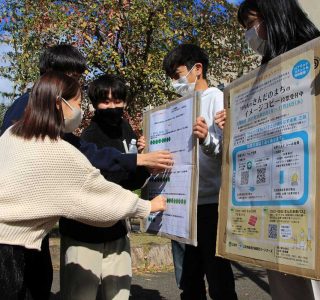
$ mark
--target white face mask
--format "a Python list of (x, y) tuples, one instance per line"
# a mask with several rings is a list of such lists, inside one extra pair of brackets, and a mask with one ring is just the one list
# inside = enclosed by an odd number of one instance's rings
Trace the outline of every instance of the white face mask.
[(196, 81), (193, 83), (189, 83), (187, 77), (193, 69), (195, 65), (194, 65), (188, 73), (180, 78), (176, 80), (173, 80), (172, 83), (171, 82), (173, 88), (175, 89), (176, 93), (182, 96), (184, 96), (194, 92)]
[(73, 132), (74, 130), (78, 128), (81, 123), (83, 115), (83, 111), (80, 108), (71, 106), (65, 99), (61, 97), (61, 98), (68, 107), (72, 110), (72, 114), (71, 117), (67, 118), (64, 119), (65, 126), (64, 131), (64, 132), (69, 133)]
[(256, 52), (261, 55), (263, 55), (265, 54), (266, 46), (267, 41), (259, 37), (257, 30), (261, 23), (256, 26), (253, 27), (246, 31), (245, 35), (245, 39), (251, 48)]

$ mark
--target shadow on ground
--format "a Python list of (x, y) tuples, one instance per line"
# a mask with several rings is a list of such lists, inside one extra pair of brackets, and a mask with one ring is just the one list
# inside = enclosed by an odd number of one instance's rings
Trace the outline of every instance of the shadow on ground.
[[(138, 285), (132, 285), (131, 288), (131, 295), (129, 298), (129, 300), (164, 300), (167, 298), (162, 297), (159, 292), (160, 291), (150, 289), (146, 289)], [(55, 294), (53, 293), (51, 293), (50, 300), (61, 300), (60, 297), (60, 292), (59, 292)]]
[(262, 279), (262, 278), (266, 277), (266, 270), (258, 268), (255, 269), (251, 267), (250, 269), (245, 267), (244, 265), (241, 265), (235, 262), (232, 262), (233, 267), (240, 271), (234, 274), (235, 280), (237, 280), (241, 278), (248, 278), (252, 281), (263, 290), (270, 295), (269, 284)]
[(129, 300), (162, 300), (167, 299), (161, 296), (158, 290), (146, 289), (142, 287), (139, 285), (132, 285), (131, 288), (131, 295), (129, 298)]

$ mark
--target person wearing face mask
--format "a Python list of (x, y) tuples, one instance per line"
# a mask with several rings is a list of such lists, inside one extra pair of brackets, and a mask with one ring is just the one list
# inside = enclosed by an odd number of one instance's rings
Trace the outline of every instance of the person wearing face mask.
[(76, 119), (75, 108), (80, 108), (81, 96), (79, 82), (61, 72), (49, 71), (39, 78), (33, 87), (23, 117), (5, 132), (0, 138), (0, 244), (0, 291), (1, 299), (11, 300), (24, 299), (26, 295), (25, 284), (27, 274), (25, 273), (26, 261), (29, 252), (41, 250), (41, 241), (62, 216), (77, 220), (91, 225), (105, 227), (111, 226), (119, 220), (130, 216), (141, 217), (147, 217), (151, 212), (165, 210), (166, 205), (164, 196), (158, 196), (150, 201), (142, 200), (135, 194), (114, 183), (107, 181), (80, 151), (61, 138), (66, 129), (65, 119)]
[[(95, 300), (98, 292), (98, 299), (129, 299), (132, 274), (130, 250), (130, 245), (125, 222), (120, 221), (108, 228), (101, 228), (84, 224), (73, 220), (66, 220), (63, 224), (63, 233), (61, 237), (61, 261), (60, 270), (61, 278), (60, 282), (62, 298), (70, 300)], [(115, 148), (124, 153), (131, 140), (137, 138), (130, 125), (123, 117), (124, 111), (127, 101), (127, 89), (124, 81), (119, 76), (105, 74), (91, 82), (88, 89), (88, 95), (95, 110), (94, 115), (89, 126), (83, 131), (81, 138), (86, 141), (95, 144), (99, 149), (107, 146)], [(118, 183), (126, 189), (135, 190), (141, 187), (149, 176), (148, 171), (142, 167), (138, 167), (135, 173), (131, 173), (128, 178), (119, 178), (114, 174), (102, 171), (102, 175), (108, 180)], [(75, 267), (75, 263), (81, 267)], [(118, 201), (122, 201), (121, 196)]]
[[(261, 64), (265, 64), (272, 59), (292, 49), (320, 36), (320, 31), (309, 19), (296, 0), (244, 0), (240, 5), (238, 11), (238, 20), (245, 30), (245, 39), (250, 47), (258, 54), (262, 56)], [(215, 115), (215, 123), (223, 130), (226, 118), (226, 113), (223, 109)]]
[(222, 300), (226, 299), (230, 300), (237, 299), (233, 274), (229, 261), (215, 256), (218, 213), (218, 201), (221, 182), (221, 147), (222, 131), (213, 123), (213, 116), (223, 108), (223, 93), (215, 87), (209, 87), (206, 78), (209, 61), (207, 53), (197, 45), (187, 44), (182, 44), (168, 53), (163, 62), (163, 67), (167, 75), (171, 78), (173, 87), (179, 95), (191, 95), (195, 91), (201, 92), (200, 117), (197, 118), (193, 128), (194, 135), (198, 138), (200, 146), (199, 153), (199, 178), (197, 220), (197, 238), (198, 246), (186, 245), (172, 240), (172, 249), (177, 285), (182, 290), (180, 299), (200, 300), (207, 299), (205, 277), (208, 284), (208, 292), (211, 299)]
[[(245, 0), (239, 5), (238, 16), (238, 22), (246, 29), (245, 38), (249, 46), (258, 54), (262, 56), (262, 64), (267, 63), (272, 59), (284, 53), (309, 41), (320, 36), (320, 32), (312, 22), (308, 18), (297, 2), (296, 0)], [(320, 299), (320, 290), (318, 281), (310, 280), (300, 277), (281, 273), (276, 271), (269, 270), (267, 271), (271, 295), (273, 300), (281, 300)], [(222, 130), (227, 117), (225, 109), (216, 114), (215, 118), (215, 122)]]
[[(131, 173), (135, 173), (137, 166), (146, 166), (161, 169), (171, 168), (172, 161), (170, 153), (165, 152), (157, 152), (142, 154), (124, 154), (112, 147), (106, 147), (98, 149), (96, 145), (92, 143), (88, 143), (82, 140), (71, 132), (80, 124), (80, 109), (71, 105), (66, 113), (65, 125), (63, 139), (75, 147), (83, 153), (95, 167), (105, 172), (108, 172), (119, 179), (128, 177)], [(34, 300), (43, 300), (49, 298), (52, 284), (53, 272), (49, 247), (49, 238), (47, 235), (42, 242), (41, 251), (27, 251), (25, 259), (25, 282), (24, 287)], [(68, 44), (59, 44), (48, 48), (43, 51), (39, 60), (39, 66), (40, 76), (51, 70), (62, 72), (78, 81), (86, 70), (86, 64), (85, 59), (81, 53), (74, 47)], [(0, 135), (5, 133), (6, 130), (22, 117), (29, 100), (29, 93), (27, 92), (16, 99), (6, 112), (4, 118), (0, 131)], [(65, 219), (61, 218), (59, 226), (59, 230), (63, 235), (63, 223)]]
[(266, 63), (277, 56), (282, 54), (313, 39), (320, 36), (320, 32), (312, 22), (308, 18), (305, 13), (301, 8), (296, 0), (246, 0), (241, 3), (238, 12), (238, 22), (246, 29), (245, 38), (251, 48), (257, 53), (262, 56), (262, 64)]
[[(262, 55), (264, 55), (266, 48), (267, 41), (266, 40), (266, 35), (265, 31), (262, 27), (264, 26), (260, 24), (263, 24), (263, 21), (259, 22), (261, 23), (256, 24), (252, 24), (252, 27), (247, 30), (245, 34), (245, 39), (247, 42), (250, 48), (254, 50), (257, 54)], [(259, 36), (263, 36), (263, 38), (261, 37)], [(258, 21), (258, 20), (259, 19), (255, 20)]]
[(189, 82), (188, 79), (189, 76), (195, 67), (195, 64), (187, 73), (187, 74), (180, 77), (176, 79), (172, 79), (172, 87), (178, 95), (184, 96), (192, 93), (195, 91), (195, 87), (197, 78), (196, 77), (195, 82)]
[(83, 115), (83, 111), (79, 107), (75, 107), (69, 104), (65, 99), (61, 97), (62, 101), (69, 107), (70, 111), (69, 113), (65, 113), (64, 115), (65, 115), (64, 121), (65, 125), (64, 132), (67, 133), (71, 133), (77, 129), (80, 125), (82, 120)]
[[(24, 287), (28, 294), (35, 300), (49, 299), (53, 276), (53, 271), (49, 247), (49, 236), (46, 236), (42, 242), (41, 251), (28, 251), (25, 256), (25, 278)], [(53, 70), (60, 71), (78, 80), (86, 69), (86, 63), (82, 54), (73, 46), (66, 44), (61, 44), (50, 47), (44, 50), (41, 54), (39, 60), (39, 66), (40, 75), (44, 74), (48, 71)], [(30, 93), (26, 92), (17, 98), (8, 109), (5, 114), (0, 130), (0, 135), (5, 133), (5, 131), (21, 118), (28, 104)], [(88, 153), (88, 156), (94, 157), (98, 156), (91, 145), (83, 145), (83, 152)], [(78, 148), (81, 148), (80, 144), (76, 137), (70, 133), (65, 135), (65, 138), (71, 140), (73, 144), (78, 144)], [(104, 163), (101, 159), (97, 164), (104, 165)], [(113, 164), (107, 164), (107, 167), (113, 167)], [(106, 155), (112, 155), (110, 150)]]

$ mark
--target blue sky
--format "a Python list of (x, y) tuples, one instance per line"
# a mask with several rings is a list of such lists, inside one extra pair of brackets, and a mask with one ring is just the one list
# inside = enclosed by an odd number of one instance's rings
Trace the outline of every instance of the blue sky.
[[(3, 79), (5, 78), (0, 77), (0, 92), (11, 92), (12, 90), (12, 84), (9, 80)], [(5, 64), (3, 60), (3, 54), (10, 50), (10, 48), (8, 45), (4, 44), (0, 44), (0, 63), (3, 67)], [(8, 99), (4, 99), (1, 95), (0, 97), (0, 103), (8, 103)]]

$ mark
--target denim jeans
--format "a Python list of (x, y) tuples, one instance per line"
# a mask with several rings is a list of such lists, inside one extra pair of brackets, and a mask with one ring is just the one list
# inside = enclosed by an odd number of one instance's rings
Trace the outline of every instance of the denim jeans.
[(182, 269), (184, 256), (185, 250), (185, 244), (178, 242), (174, 240), (171, 240), (171, 244), (172, 250), (173, 259), (175, 274), (176, 282), (178, 287), (180, 288), (180, 283), (182, 275)]

